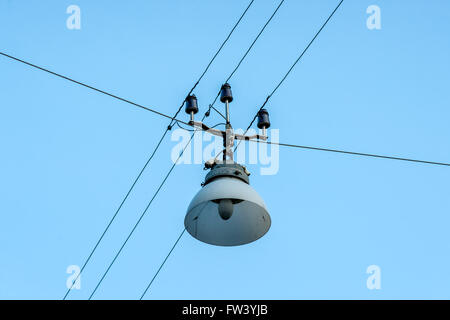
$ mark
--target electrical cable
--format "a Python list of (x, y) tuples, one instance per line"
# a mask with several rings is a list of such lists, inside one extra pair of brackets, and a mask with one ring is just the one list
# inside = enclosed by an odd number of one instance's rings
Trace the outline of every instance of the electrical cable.
[[(256, 42), (264, 31), (273, 18), (274, 17), (285, 0), (282, 0), (276, 8), (272, 14), (266, 22), (255, 38), (234, 69), (228, 77), (225, 82), (226, 83), (230, 80), (239, 68), (244, 60), (247, 56), (253, 47)], [(212, 103), (209, 107), (209, 111), (212, 108), (217, 111), (214, 107), (214, 105), (216, 102), (219, 96), (220, 96), (221, 90), (219, 90), (219, 91)], [(221, 116), (225, 118), (223, 115)]]
[(160, 271), (173, 251), (184, 234), (186, 230), (185, 228), (184, 228), (169, 252), (154, 275), (151, 280), (142, 294), (140, 298), (141, 301), (153, 283), (155, 279), (158, 275)]
[(217, 123), (217, 124), (210, 127), (210, 129), (216, 128), (216, 127), (220, 125), (224, 125), (225, 127), (226, 123)]
[(385, 159), (405, 161), (418, 163), (435, 165), (446, 166), (450, 166), (450, 163), (436, 162), (424, 160), (420, 160), (400, 157), (372, 154), (340, 150), (336, 149), (324, 148), (307, 146), (290, 144), (273, 142), (260, 140), (247, 140), (254, 142), (270, 144), (282, 146), (295, 148), (299, 148), (320, 151), (324, 151), (338, 153), (353, 155), (380, 158)]
[[(141, 301), (151, 286), (161, 270), (164, 265), (168, 259), (172, 252), (175, 248), (186, 230), (186, 228), (183, 228), (183, 230), (172, 247), (159, 267), (149, 283), (146, 287), (140, 298)], [(199, 215), (202, 213), (205, 208), (207, 204), (206, 202), (201, 209)]]
[(176, 123), (179, 128), (189, 132), (193, 132), (196, 130), (194, 129), (189, 129), (182, 127), (177, 121)]
[[(345, 0), (341, 0), (339, 3), (326, 20), (318, 31), (299, 56), (291, 66), (277, 85), (267, 97), (265, 101), (256, 114), (243, 134), (245, 135), (253, 124), (256, 119), (258, 115), (258, 112), (262, 110), (272, 96), (278, 89), (286, 79), (293, 69), (301, 59), (308, 50), (315, 40), (319, 35), (334, 15), (340, 7)], [(241, 142), (240, 140), (233, 151), (235, 152), (239, 146)]]
[(32, 67), (46, 72), (61, 78), (72, 82), (82, 86), (103, 94), (109, 96), (113, 98), (132, 105), (154, 113), (161, 116), (172, 120), (173, 121), (178, 121), (182, 123), (186, 123), (182, 121), (158, 111), (153, 109), (131, 101), (127, 99), (123, 98), (100, 89), (94, 87), (57, 73), (36, 65), (21, 59), (15, 57), (2, 52), (0, 52), (0, 55), (4, 56)]
[(209, 105), (209, 109), (207, 110), (210, 110), (211, 108), (218, 113), (225, 121), (226, 119), (226, 117), (216, 108), (212, 105)]

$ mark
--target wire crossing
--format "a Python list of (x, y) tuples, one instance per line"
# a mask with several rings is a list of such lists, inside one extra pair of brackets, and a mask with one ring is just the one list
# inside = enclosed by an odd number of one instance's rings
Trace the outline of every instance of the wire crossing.
[[(263, 109), (269, 100), (282, 84), (297, 64), (302, 58), (322, 31), (337, 11), (345, 0), (341, 0), (336, 7), (329, 16), (308, 44), (288, 70), (281, 80), (267, 97), (265, 101), (253, 118), (246, 130), (244, 134), (245, 135), (251, 127), (256, 119), (259, 111)], [(240, 140), (233, 151), (236, 151), (240, 144), (242, 140)]]
[(404, 161), (426, 164), (445, 166), (450, 166), (450, 163), (436, 162), (424, 160), (420, 160), (407, 158), (383, 155), (364, 153), (334, 149), (307, 146), (290, 144), (273, 142), (260, 140), (249, 140), (249, 141), (276, 145), (288, 147), (306, 149), (311, 150), (331, 152), (360, 156), (371, 157), (385, 159)]
[[(174, 115), (170, 122), (147, 161), (146, 162), (123, 199), (118, 208), (108, 223), (106, 227), (85, 261), (80, 271), (80, 272), (72, 283), (71, 287), (67, 291), (63, 298), (64, 301), (70, 292), (73, 286), (83, 271), (102, 240), (120, 211), (123, 205), (126, 201), (134, 188), (136, 184), (151, 161), (159, 148), (162, 142), (167, 134), (172, 128), (175, 120), (178, 126), (180, 122), (186, 124), (185, 122), (182, 122), (176, 119), (177, 116), (185, 104), (186, 98), (185, 98)], [(251, 0), (250, 2), (233, 27), (212, 58), (209, 62), (204, 70), (187, 95), (188, 96), (192, 93), (203, 78), (218, 55), (228, 41), (235, 30), (240, 23), (243, 18), (252, 5), (255, 0)], [(39, 70), (43, 68), (38, 67)]]

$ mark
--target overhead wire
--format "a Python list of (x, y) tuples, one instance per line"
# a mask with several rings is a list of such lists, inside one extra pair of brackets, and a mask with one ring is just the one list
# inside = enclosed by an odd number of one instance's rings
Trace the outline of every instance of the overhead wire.
[(226, 117), (216, 108), (212, 105), (210, 103), (209, 108), (207, 112), (209, 117), (209, 111), (211, 108), (218, 113), (226, 122)]
[[(189, 132), (193, 132), (196, 130), (192, 129), (189, 129), (185, 128), (182, 126), (177, 122), (176, 123), (179, 128)], [(220, 125), (224, 125), (225, 127), (226, 123), (221, 122), (209, 127), (209, 129), (211, 129), (215, 128)]]
[[(246, 134), (253, 124), (257, 117), (259, 112), (265, 107), (269, 100), (282, 84), (297, 64), (302, 58), (322, 31), (337, 11), (341, 6), (344, 1), (345, 0), (341, 0), (325, 21), (308, 44), (301, 53), (288, 70), (279, 82), (272, 91), (267, 97), (262, 105), (251, 121), (244, 133), (244, 135)], [(240, 140), (234, 149), (236, 151), (240, 144), (242, 140)]]
[[(265, 23), (246, 51), (236, 66), (230, 74), (225, 81), (226, 84), (233, 76), (239, 68), (261, 35), (277, 13), (281, 6), (284, 2), (286, 0), (282, 0)], [(212, 108), (215, 109), (214, 106), (219, 96), (220, 96), (221, 90), (219, 90), (219, 91), (211, 104), (210, 103), (209, 110)], [(223, 115), (221, 116), (225, 118)]]
[(177, 121), (176, 124), (179, 128), (189, 132), (193, 132), (196, 130), (194, 129), (189, 129), (182, 127)]
[[(181, 233), (164, 259), (155, 273), (143, 292), (140, 297), (140, 300), (142, 300), (150, 288), (156, 278), (168, 259), (175, 248), (182, 237), (186, 230), (184, 227)], [(202, 207), (199, 212), (199, 216), (201, 214), (206, 207), (207, 203), (204, 203)]]
[(151, 286), (168, 259), (171, 254), (184, 234), (186, 230), (184, 227), (181, 233), (166, 256), (154, 275), (145, 289), (140, 298), (140, 300), (142, 300)]
[(260, 140), (253, 140), (251, 139), (247, 141), (276, 145), (288, 147), (306, 149), (310, 150), (323, 151), (360, 156), (370, 157), (386, 159), (404, 161), (426, 164), (445, 166), (450, 166), (450, 163), (437, 162), (431, 161), (414, 159), (408, 158), (391, 156), (365, 153), (349, 151), (335, 149), (316, 147), (300, 145), (291, 144), (275, 142)]
[(32, 67), (48, 73), (82, 86), (103, 94), (126, 103), (140, 108), (151, 112), (161, 116), (172, 120), (173, 121), (178, 121), (182, 123), (186, 122), (176, 119), (176, 118), (163, 113), (152, 108), (147, 107), (138, 103), (132, 101), (118, 96), (84, 83), (73, 79), (67, 76), (57, 73), (24, 60), (18, 58), (0, 51), (0, 55), (22, 63)]

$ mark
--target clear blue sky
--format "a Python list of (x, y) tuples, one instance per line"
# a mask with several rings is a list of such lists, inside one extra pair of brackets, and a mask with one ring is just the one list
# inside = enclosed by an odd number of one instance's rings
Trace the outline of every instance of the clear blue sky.
[[(185, 234), (148, 293), (147, 299), (298, 299), (335, 298), (339, 299), (450, 298), (450, 168), (311, 151), (281, 148), (279, 174), (261, 177), (257, 165), (250, 165), (251, 185), (263, 196), (272, 217), (272, 227), (265, 237), (249, 245), (229, 249), (206, 245)], [(0, 298), (59, 299), (66, 293), (67, 265), (82, 264), (168, 124), (165, 119), (0, 56), (0, 195)], [(282, 142), (446, 162), (450, 162), (449, 90), (450, 70), (450, 3), (444, 0), (420, 1), (347, 0), (269, 104), (273, 128), (279, 128)], [(0, 50), (172, 115), (249, 1), (98, 1), (23, 1), (1, 0), (0, 5)], [(178, 165), (95, 296), (104, 299), (138, 299), (182, 229), (185, 211), (205, 175), (201, 165)], [(231, 106), (234, 127), (246, 127), (257, 109), (339, 1), (287, 0), (231, 81), (235, 98)], [(69, 298), (86, 299), (171, 165), (170, 152), (175, 144), (167, 138), (82, 276), (82, 290), (74, 290)], [(257, 0), (195, 92), (203, 112), (279, 1)], [(370, 31), (366, 26), (366, 8), (373, 3), (381, 7), (383, 29)], [(374, 263), (382, 268), (381, 290), (366, 289), (366, 268)], [(66, 29), (66, 8), (73, 3), (81, 7), (81, 30)], [(212, 124), (221, 119), (214, 116), (207, 121)]]

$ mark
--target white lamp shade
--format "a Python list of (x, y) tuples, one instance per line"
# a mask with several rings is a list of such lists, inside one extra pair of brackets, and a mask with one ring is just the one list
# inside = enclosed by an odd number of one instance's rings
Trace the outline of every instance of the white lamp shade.
[[(198, 192), (189, 205), (185, 219), (185, 226), (187, 231), (195, 238), (205, 243), (222, 246), (234, 246), (246, 244), (255, 241), (264, 235), (269, 229), (271, 224), (271, 220), (263, 200), (252, 187), (239, 179), (231, 177), (220, 177), (208, 183)], [(219, 214), (219, 204), (221, 199), (227, 199), (232, 200), (232, 213), (230, 217), (225, 219)], [(224, 208), (229, 208), (229, 201), (226, 200)]]

